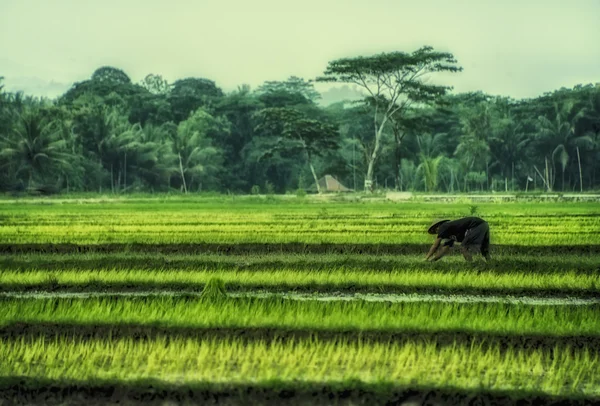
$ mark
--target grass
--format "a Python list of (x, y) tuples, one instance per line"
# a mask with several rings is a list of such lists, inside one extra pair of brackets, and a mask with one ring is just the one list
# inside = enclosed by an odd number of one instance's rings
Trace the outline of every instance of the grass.
[(174, 385), (203, 382), (218, 383), (246, 383), (257, 384), (270, 381), (285, 383), (311, 382), (342, 384), (348, 389), (360, 383), (384, 385), (469, 389), (475, 392), (513, 389), (563, 396), (599, 396), (600, 370), (592, 367), (600, 362), (598, 352), (587, 348), (556, 347), (549, 350), (535, 349), (514, 349), (502, 350), (498, 345), (487, 346), (477, 342), (440, 347), (433, 341), (422, 343), (404, 343), (324, 342), (317, 340), (300, 340), (281, 342), (254, 341), (249, 343), (239, 339), (219, 340), (206, 340), (180, 339), (175, 337), (141, 341), (130, 339), (102, 340), (84, 340), (61, 338), (48, 342), (42, 338), (32, 339), (0, 340), (0, 377), (7, 379), (17, 376), (21, 379), (49, 379), (63, 382), (128, 381), (139, 379), (155, 379)]
[[(425, 244), (431, 242), (431, 237), (424, 232), (435, 217), (455, 218), (469, 215), (469, 204), (452, 205), (435, 203), (373, 204), (285, 204), (268, 206), (245, 203), (206, 204), (198, 203), (160, 203), (155, 201), (144, 203), (83, 204), (3, 205), (0, 232), (0, 244), (50, 243), (59, 244), (66, 243), (87, 244), (122, 243), (172, 244), (179, 243), (281, 243), (300, 242), (305, 243), (376, 244)], [(597, 203), (560, 204), (509, 204), (481, 204), (478, 213), (489, 221), (492, 232), (492, 243), (503, 245), (510, 244), (540, 246), (553, 245), (588, 245), (596, 242), (596, 233), (600, 225)]]
[(335, 266), (328, 269), (310, 270), (299, 270), (286, 268), (261, 270), (223, 269), (176, 270), (172, 269), (120, 269), (54, 270), (0, 271), (0, 289), (7, 291), (144, 291), (177, 290), (200, 291), (213, 278), (217, 277), (227, 284), (228, 288), (235, 291), (262, 290), (276, 291), (335, 292), (340, 291), (394, 293), (420, 292), (525, 294), (543, 296), (562, 294), (591, 296), (600, 293), (600, 277), (597, 271), (586, 273), (576, 269), (566, 269), (562, 272), (534, 273), (527, 270), (510, 270), (496, 271), (478, 267), (470, 267), (452, 262), (453, 270), (447, 270), (451, 265), (439, 268), (426, 264), (419, 267), (386, 271)]
[(88, 200), (37, 199), (24, 204), (0, 201), (0, 253), (0, 287), (1, 291), (138, 291), (167, 289), (204, 292), (200, 295), (156, 296), (36, 297), (0, 296), (0, 389), (12, 384), (18, 392), (34, 381), (59, 385), (125, 384), (150, 381), (172, 388), (188, 385), (245, 385), (293, 387), (298, 384), (335, 386), (346, 390), (359, 387), (444, 389), (451, 391), (507, 391), (591, 399), (600, 398), (600, 318), (600, 305), (544, 305), (496, 303), (389, 302), (292, 300), (280, 298), (229, 297), (225, 292), (254, 290), (320, 292), (421, 292), (597, 296), (600, 290), (599, 203), (477, 203), (477, 214), (490, 222), (493, 263), (466, 264), (457, 254), (435, 264), (422, 261), (433, 238), (424, 232), (433, 219), (469, 216), (472, 203), (467, 200), (452, 204), (416, 202), (404, 203), (316, 203), (308, 199), (177, 198), (140, 196), (124, 199)]
[(202, 300), (213, 301), (223, 300), (227, 298), (227, 294), (225, 284), (222, 279), (213, 277), (208, 280), (204, 286), (200, 297)]
[(449, 332), (469, 332), (502, 335), (587, 336), (600, 336), (600, 321), (597, 317), (600, 305), (577, 306), (573, 305), (558, 306), (493, 303), (450, 303), (428, 302), (413, 303), (296, 301), (277, 298), (240, 298), (214, 301), (185, 296), (161, 297), (100, 297), (78, 298), (42, 298), (33, 300), (25, 298), (1, 298), (0, 303), (3, 311), (0, 326), (7, 326), (17, 323), (43, 323), (93, 325), (147, 325), (176, 328), (270, 328), (315, 331), (367, 331), (440, 333)]
[(55, 290), (68, 291), (112, 291), (201, 290), (211, 278), (217, 277), (227, 284), (230, 290), (252, 290), (326, 292), (346, 291), (359, 292), (398, 292), (494, 293), (540, 295), (596, 295), (600, 290), (600, 260), (595, 256), (559, 255), (545, 256), (520, 255), (512, 256), (497, 256), (493, 262), (468, 264), (457, 254), (436, 263), (423, 262), (423, 255), (291, 255), (287, 254), (253, 255), (173, 255), (127, 253), (103, 254), (93, 253), (61, 255), (8, 255), (0, 258), (0, 288), (8, 291)]

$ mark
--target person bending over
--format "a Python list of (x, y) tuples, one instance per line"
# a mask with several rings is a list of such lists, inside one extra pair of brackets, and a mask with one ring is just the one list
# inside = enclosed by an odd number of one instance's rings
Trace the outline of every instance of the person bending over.
[(470, 262), (472, 261), (472, 254), (480, 252), (487, 262), (490, 260), (489, 249), (489, 224), (484, 220), (477, 217), (467, 217), (451, 221), (446, 219), (434, 222), (428, 229), (428, 234), (437, 235), (437, 237), (424, 260), (437, 261), (449, 252), (450, 248), (457, 242), (461, 243), (461, 251), (465, 259)]

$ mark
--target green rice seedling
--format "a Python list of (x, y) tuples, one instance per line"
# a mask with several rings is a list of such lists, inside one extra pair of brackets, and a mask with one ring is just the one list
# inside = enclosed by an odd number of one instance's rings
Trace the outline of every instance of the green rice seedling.
[[(192, 261), (172, 259), (176, 266), (182, 266), (182, 269), (163, 268), (166, 259), (160, 257), (153, 261), (156, 267), (113, 269), (93, 268), (102, 261), (100, 257), (85, 268), (58, 270), (61, 256), (57, 260), (57, 265), (42, 264), (42, 269), (20, 269), (0, 271), (0, 288), (6, 291), (51, 290), (74, 291), (144, 291), (176, 290), (199, 291), (214, 277), (221, 279), (231, 291), (267, 290), (277, 292), (293, 291), (316, 292), (383, 292), (394, 293), (431, 292), (530, 295), (544, 296), (553, 295), (597, 295), (600, 288), (600, 275), (596, 258), (582, 258), (578, 265), (575, 257), (540, 258), (528, 257), (498, 259), (495, 265), (468, 265), (460, 258), (448, 258), (443, 262), (432, 264), (423, 262), (421, 257), (376, 257), (355, 259), (329, 255), (302, 257), (275, 255), (259, 257), (237, 256), (233, 257), (217, 256), (203, 258), (204, 264)], [(143, 262), (144, 257), (140, 257), (139, 263)]]
[(582, 275), (600, 274), (600, 257), (575, 254), (556, 254), (543, 256), (531, 254), (494, 255), (495, 261), (484, 266), (467, 267), (460, 254), (447, 256), (444, 260), (436, 263), (424, 263), (422, 254), (404, 254), (400, 255), (355, 253), (342, 254), (336, 253), (312, 254), (298, 253), (281, 253), (232, 255), (207, 253), (200, 255), (174, 253), (166, 254), (147, 252), (90, 252), (92, 253), (50, 254), (13, 254), (0, 256), (0, 269), (19, 271), (95, 271), (124, 270), (223, 271), (232, 270), (254, 272), (285, 270), (301, 272), (328, 271), (332, 270), (376, 272), (380, 271), (397, 273), (403, 271), (411, 272), (436, 271), (448, 273), (475, 270), (484, 274), (522, 273), (534, 276), (553, 273), (560, 274), (573, 272)]
[(242, 339), (200, 340), (165, 337), (151, 340), (120, 339), (108, 340), (60, 338), (49, 342), (43, 338), (25, 339), (0, 339), (0, 375), (3, 379), (18, 377), (23, 381), (49, 379), (55, 382), (80, 382), (91, 383), (95, 381), (129, 382), (145, 379), (156, 379), (173, 386), (190, 383), (254, 384), (276, 382), (281, 385), (301, 382), (305, 384), (330, 384), (349, 389), (364, 383), (382, 386), (424, 388), (450, 388), (474, 391), (514, 391), (576, 397), (598, 397), (598, 376), (593, 366), (598, 364), (599, 352), (586, 348), (559, 346), (551, 349), (529, 348), (501, 348), (499, 344), (487, 345), (455, 343), (449, 346), (439, 346), (435, 340), (406, 343), (337, 342), (308, 339), (285, 341), (262, 341), (246, 342)]
[(203, 300), (208, 300), (212, 301), (221, 300), (227, 297), (225, 282), (219, 278), (213, 277), (208, 280), (204, 286), (200, 297)]
[[(432, 218), (442, 215), (449, 218), (462, 217), (468, 210), (468, 204), (411, 203), (395, 204), (372, 203), (359, 205), (346, 203), (306, 204), (281, 203), (265, 207), (246, 202), (207, 203), (200, 206), (196, 203), (160, 204), (151, 201), (143, 203), (116, 202), (111, 204), (94, 204), (84, 205), (65, 202), (59, 205), (2, 205), (5, 220), (0, 232), (0, 243), (23, 244), (34, 243), (77, 244), (126, 243), (165, 244), (180, 243), (287, 243), (292, 242), (358, 244), (424, 244), (431, 241), (424, 231)], [(595, 231), (600, 225), (597, 203), (558, 204), (482, 204), (478, 207), (492, 227), (492, 244), (541, 245), (553, 245), (557, 246), (594, 244)]]
[(395, 303), (356, 301), (302, 301), (279, 298), (228, 298), (224, 300), (204, 300), (197, 297), (179, 296), (131, 297), (102, 297), (64, 298), (1, 298), (0, 327), (24, 323), (46, 323), (77, 325), (151, 325), (163, 328), (233, 328), (237, 329), (272, 328), (308, 331), (336, 332), (340, 331), (398, 333), (447, 333), (459, 332), (506, 336), (531, 335), (557, 337), (600, 337), (600, 320), (596, 317), (600, 305), (535, 305), (496, 303), (407, 302)]

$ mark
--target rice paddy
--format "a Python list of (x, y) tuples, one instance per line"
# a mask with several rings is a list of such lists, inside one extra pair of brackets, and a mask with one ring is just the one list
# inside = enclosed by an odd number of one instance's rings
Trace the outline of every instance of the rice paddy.
[[(98, 404), (118, 402), (125, 404), (201, 403), (236, 404), (399, 404), (412, 401), (421, 404), (568, 402), (572, 404), (600, 401), (600, 237), (600, 203), (419, 203), (278, 201), (274, 202), (155, 199), (146, 201), (125, 200), (87, 203), (68, 201), (0, 203), (0, 403)], [(434, 218), (459, 218), (473, 214), (488, 220), (491, 230), (492, 260), (466, 263), (457, 251), (435, 264), (423, 260), (433, 238), (424, 232)]]

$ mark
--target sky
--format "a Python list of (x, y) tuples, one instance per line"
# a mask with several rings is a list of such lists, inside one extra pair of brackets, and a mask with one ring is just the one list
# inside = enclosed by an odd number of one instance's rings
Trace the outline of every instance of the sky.
[[(454, 87), (455, 92), (478, 91), (517, 98), (533, 97), (563, 87), (600, 82), (600, 0), (300, 0), (0, 0), (0, 76), (4, 76), (7, 90), (51, 97), (61, 94), (75, 82), (88, 79), (96, 68), (106, 65), (122, 68), (136, 83), (150, 73), (160, 74), (170, 82), (187, 77), (201, 77), (213, 80), (225, 91), (230, 91), (245, 83), (255, 87), (268, 80), (284, 80), (291, 75), (312, 79), (322, 74), (329, 61), (344, 57), (364, 56), (393, 51), (411, 52), (424, 45), (454, 54), (464, 72), (431, 79)], [(328, 85), (318, 84), (316, 90), (325, 91)]]

